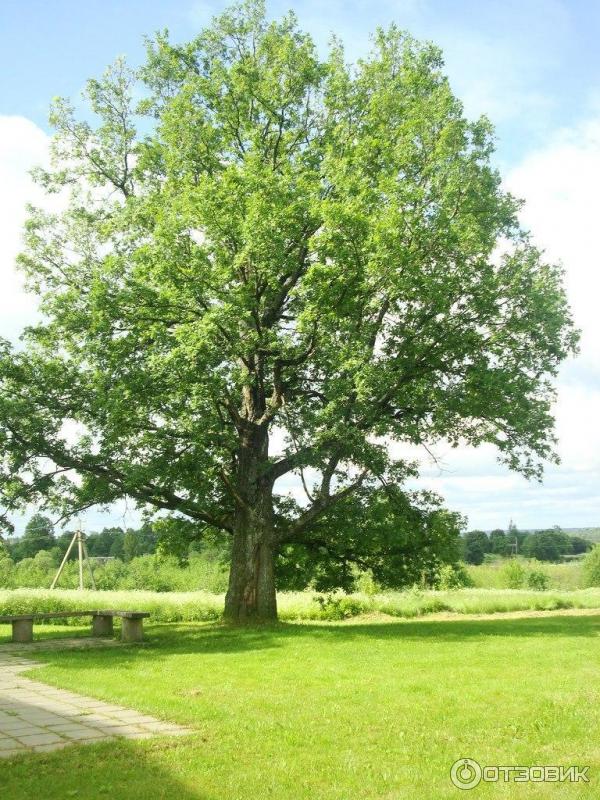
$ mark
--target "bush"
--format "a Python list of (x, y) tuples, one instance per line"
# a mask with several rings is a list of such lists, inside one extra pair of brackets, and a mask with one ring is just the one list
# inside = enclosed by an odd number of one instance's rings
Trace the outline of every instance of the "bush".
[[(547, 562), (542, 565), (536, 561), (529, 561), (521, 560), (527, 571), (542, 569), (549, 579), (549, 588), (563, 591), (581, 589), (586, 587), (583, 574), (583, 560), (556, 564)], [(505, 587), (505, 578), (502, 570), (508, 561), (503, 559), (494, 562), (477, 566), (467, 566), (468, 572), (475, 588), (498, 589)]]
[(315, 599), (320, 608), (319, 618), (325, 620), (340, 620), (358, 616), (372, 610), (372, 605), (367, 599), (363, 599), (354, 595), (335, 594), (331, 593), (327, 595), (315, 595)]
[(14, 588), (13, 578), (14, 578), (15, 565), (11, 558), (0, 550), (0, 587), (5, 588)]
[(529, 588), (538, 591), (545, 591), (549, 588), (550, 576), (542, 570), (531, 570), (527, 577), (527, 584)]
[(355, 587), (357, 592), (365, 594), (369, 596), (373, 596), (381, 591), (381, 587), (374, 579), (371, 571), (361, 571), (355, 579)]
[(454, 590), (469, 587), (473, 587), (473, 582), (464, 564), (445, 564), (440, 567), (435, 584), (435, 588), (441, 590)]
[(583, 564), (584, 585), (590, 587), (600, 587), (600, 545), (597, 545), (585, 556)]
[(519, 560), (511, 559), (504, 564), (500, 569), (501, 579), (501, 584), (504, 588), (515, 589), (520, 589), (525, 585), (526, 571), (523, 565)]

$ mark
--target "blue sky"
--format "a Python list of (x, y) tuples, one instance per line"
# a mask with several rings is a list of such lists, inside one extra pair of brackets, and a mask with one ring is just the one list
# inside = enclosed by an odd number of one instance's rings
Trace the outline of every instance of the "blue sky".
[[(324, 49), (332, 31), (344, 39), (350, 59), (359, 56), (367, 50), (369, 33), (377, 26), (394, 22), (421, 38), (431, 39), (442, 47), (455, 88), (472, 114), (488, 113), (497, 125), (501, 162), (508, 163), (542, 141), (548, 130), (586, 117), (600, 92), (600, 4), (591, 0), (448, 0), (397, 0), (373, 2), (310, 1), (279, 2), (268, 3), (270, 15), (276, 16), (293, 7), (302, 24)], [(97, 75), (116, 55), (126, 54), (134, 64), (143, 60), (143, 37), (166, 26), (179, 41), (192, 36), (228, 3), (154, 0), (4, 0), (0, 5), (0, 61), (2, 114), (23, 115), (45, 128), (49, 98), (55, 95), (77, 96), (86, 78)]]
[[(583, 330), (582, 355), (561, 372), (557, 410), (562, 466), (549, 468), (544, 485), (530, 484), (496, 464), (493, 452), (439, 449), (443, 471), (423, 460), (424, 484), (442, 492), (451, 506), (468, 514), (471, 526), (505, 527), (512, 517), (521, 527), (600, 525), (600, 329), (595, 308), (599, 279), (596, 228), (600, 210), (597, 193), (600, 177), (600, 3), (590, 0), (409, 0), (277, 2), (268, 3), (269, 14), (276, 17), (291, 7), (324, 50), (331, 32), (343, 38), (349, 60), (359, 57), (368, 50), (370, 30), (394, 21), (418, 37), (432, 40), (442, 47), (451, 81), (469, 116), (486, 113), (496, 126), (498, 141), (496, 161), (510, 189), (528, 201), (522, 219), (551, 257), (562, 261), (577, 322)], [(0, 244), (0, 335), (12, 338), (34, 314), (34, 302), (23, 294), (13, 267), (25, 201), (36, 197), (26, 171), (45, 156), (48, 140), (47, 111), (50, 98), (59, 94), (76, 99), (86, 79), (96, 75), (118, 55), (125, 54), (133, 65), (143, 60), (143, 37), (167, 26), (177, 41), (194, 36), (226, 3), (177, 0), (2, 0), (0, 9), (0, 213), (4, 229)], [(122, 521), (121, 510), (89, 518), (92, 527)]]

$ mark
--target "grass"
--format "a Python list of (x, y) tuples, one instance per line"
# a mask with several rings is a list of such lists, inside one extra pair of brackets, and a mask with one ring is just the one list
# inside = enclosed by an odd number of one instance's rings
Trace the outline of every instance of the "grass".
[(595, 734), (600, 724), (600, 615), (516, 619), (438, 620), (286, 624), (243, 631), (213, 624), (148, 625), (147, 646), (104, 650), (68, 651), (35, 654), (50, 664), (31, 674), (55, 685), (71, 688), (194, 727), (198, 733), (188, 738), (94, 745), (14, 760), (0, 769), (0, 795), (11, 800), (86, 798), (205, 800), (389, 800), (404, 797), (432, 800), (465, 796), (449, 782), (450, 765), (460, 757), (472, 757), (484, 764), (590, 765), (591, 784), (483, 784), (468, 797), (535, 798), (598, 798), (600, 751)]
[[(550, 590), (569, 591), (585, 587), (582, 561), (573, 561), (565, 563), (552, 563), (527, 560), (521, 560), (526, 573), (532, 570), (540, 571), (548, 576)], [(506, 575), (505, 571), (507, 560), (499, 559), (492, 563), (475, 566), (469, 565), (467, 571), (476, 588), (494, 588), (499, 589), (506, 588)]]
[[(278, 599), (280, 618), (284, 621), (309, 620), (336, 620), (368, 614), (382, 614), (402, 618), (413, 618), (438, 612), (447, 612), (463, 614), (485, 614), (511, 611), (568, 609), (573, 608), (600, 608), (600, 587), (586, 590), (537, 592), (532, 590), (466, 589), (447, 591), (417, 591), (391, 592), (375, 595), (359, 594), (345, 595), (341, 594), (322, 597), (320, 603), (315, 592), (297, 592), (281, 593)], [(103, 608), (115, 608), (150, 611), (154, 622), (216, 621), (222, 616), (223, 596), (205, 592), (165, 593), (138, 591), (112, 591), (20, 589), (16, 590), (0, 590), (0, 614)], [(0, 629), (0, 638), (9, 634), (8, 628)]]

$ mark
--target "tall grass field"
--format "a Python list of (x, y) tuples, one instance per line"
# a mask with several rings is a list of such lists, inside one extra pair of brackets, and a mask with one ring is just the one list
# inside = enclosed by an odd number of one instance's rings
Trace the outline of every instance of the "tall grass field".
[[(544, 591), (472, 588), (444, 591), (423, 591), (416, 589), (403, 592), (390, 592), (378, 594), (355, 593), (351, 594), (333, 593), (325, 595), (307, 591), (282, 593), (278, 595), (279, 616), (283, 621), (340, 620), (359, 616), (376, 614), (402, 618), (414, 618), (441, 612), (461, 614), (489, 614), (514, 611), (600, 608), (600, 588), (570, 591)], [(0, 614), (11, 614), (71, 610), (115, 609), (149, 611), (154, 622), (183, 622), (218, 621), (222, 615), (224, 595), (204, 592), (171, 592), (19, 589), (15, 590), (0, 590)], [(9, 634), (8, 626), (0, 627), (0, 633)]]

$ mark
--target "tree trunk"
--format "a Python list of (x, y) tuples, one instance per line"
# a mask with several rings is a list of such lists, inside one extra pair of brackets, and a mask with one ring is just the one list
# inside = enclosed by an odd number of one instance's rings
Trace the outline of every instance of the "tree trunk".
[(267, 462), (268, 446), (268, 432), (255, 427), (242, 442), (237, 460), (236, 488), (238, 508), (234, 519), (232, 554), (228, 589), (225, 600), (225, 620), (239, 624), (277, 620), (276, 593), (274, 571), (275, 547), (275, 536), (273, 522), (272, 482), (264, 480), (264, 467)]
[(225, 600), (225, 619), (230, 622), (242, 624), (246, 623), (272, 621), (277, 619), (276, 593), (274, 574), (274, 551), (272, 531), (266, 530), (247, 519), (248, 524), (242, 525), (234, 531), (233, 546), (228, 589)]

